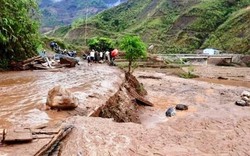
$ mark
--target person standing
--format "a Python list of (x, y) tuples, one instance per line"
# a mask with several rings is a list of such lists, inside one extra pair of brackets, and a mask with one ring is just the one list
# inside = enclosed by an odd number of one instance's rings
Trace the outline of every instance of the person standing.
[(108, 51), (106, 51), (105, 55), (106, 61), (107, 59), (109, 64), (110, 62), (110, 52)]
[(92, 48), (92, 52), (91, 50), (90, 55), (91, 62), (93, 62), (95, 58), (95, 52)]
[(100, 52), (100, 59), (103, 60), (103, 52)]

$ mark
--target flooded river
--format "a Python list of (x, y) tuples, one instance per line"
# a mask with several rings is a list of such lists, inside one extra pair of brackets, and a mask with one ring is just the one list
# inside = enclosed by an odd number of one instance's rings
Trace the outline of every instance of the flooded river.
[(121, 73), (118, 69), (109, 67), (105, 65), (101, 65), (95, 64), (91, 66), (87, 66), (84, 62), (81, 65), (70, 69), (58, 69), (49, 71), (47, 70), (25, 71), (3, 72), (0, 73), (0, 100), (1, 98), (0, 107), (0, 128), (7, 128), (14, 125), (23, 127), (28, 126), (36, 126), (50, 122), (57, 121), (69, 116), (69, 112), (45, 111), (45, 106), (47, 95), (49, 90), (58, 85), (68, 88), (79, 100), (81, 105), (87, 104), (89, 95), (98, 95), (103, 96), (112, 90), (113, 84), (118, 81)]

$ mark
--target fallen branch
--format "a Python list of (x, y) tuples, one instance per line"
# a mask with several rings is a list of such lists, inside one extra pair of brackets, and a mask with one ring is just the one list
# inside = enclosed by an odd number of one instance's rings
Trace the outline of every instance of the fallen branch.
[(148, 79), (158, 79), (156, 80), (161, 79), (163, 78), (152, 76), (148, 76), (142, 75), (140, 76), (139, 77), (139, 78)]
[(58, 145), (60, 141), (61, 141), (70, 133), (73, 128), (73, 126), (72, 125), (68, 125), (68, 126), (63, 127), (55, 137), (47, 144), (40, 149), (35, 155), (36, 156), (50, 155)]

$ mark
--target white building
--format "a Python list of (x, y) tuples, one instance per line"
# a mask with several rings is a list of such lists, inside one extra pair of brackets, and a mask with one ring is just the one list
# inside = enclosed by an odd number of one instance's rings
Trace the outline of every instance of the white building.
[(213, 55), (218, 54), (221, 52), (219, 50), (211, 48), (207, 48), (203, 50), (203, 54), (209, 55)]

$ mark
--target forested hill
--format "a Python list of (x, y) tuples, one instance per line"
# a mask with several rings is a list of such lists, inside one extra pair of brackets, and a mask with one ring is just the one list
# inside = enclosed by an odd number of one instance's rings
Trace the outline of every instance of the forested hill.
[(117, 40), (125, 34), (138, 34), (149, 45), (154, 45), (153, 52), (166, 53), (180, 53), (193, 52), (197, 49), (209, 47), (220, 49), (229, 52), (246, 53), (250, 53), (250, 0), (168, 0), (129, 0), (129, 1), (111, 9), (104, 11), (88, 20), (87, 31), (85, 29), (85, 25), (80, 23), (71, 27), (61, 28), (56, 31), (52, 35), (64, 37), (67, 41), (74, 41), (74, 43), (84, 43), (85, 32), (88, 38), (96, 36), (106, 36)]
[(89, 16), (93, 15), (105, 9), (118, 5), (127, 0), (41, 0), (39, 5), (42, 15), (42, 26), (43, 28), (47, 27), (51, 27), (69, 24), (75, 19), (80, 17), (83, 18), (88, 12), (88, 16)]

